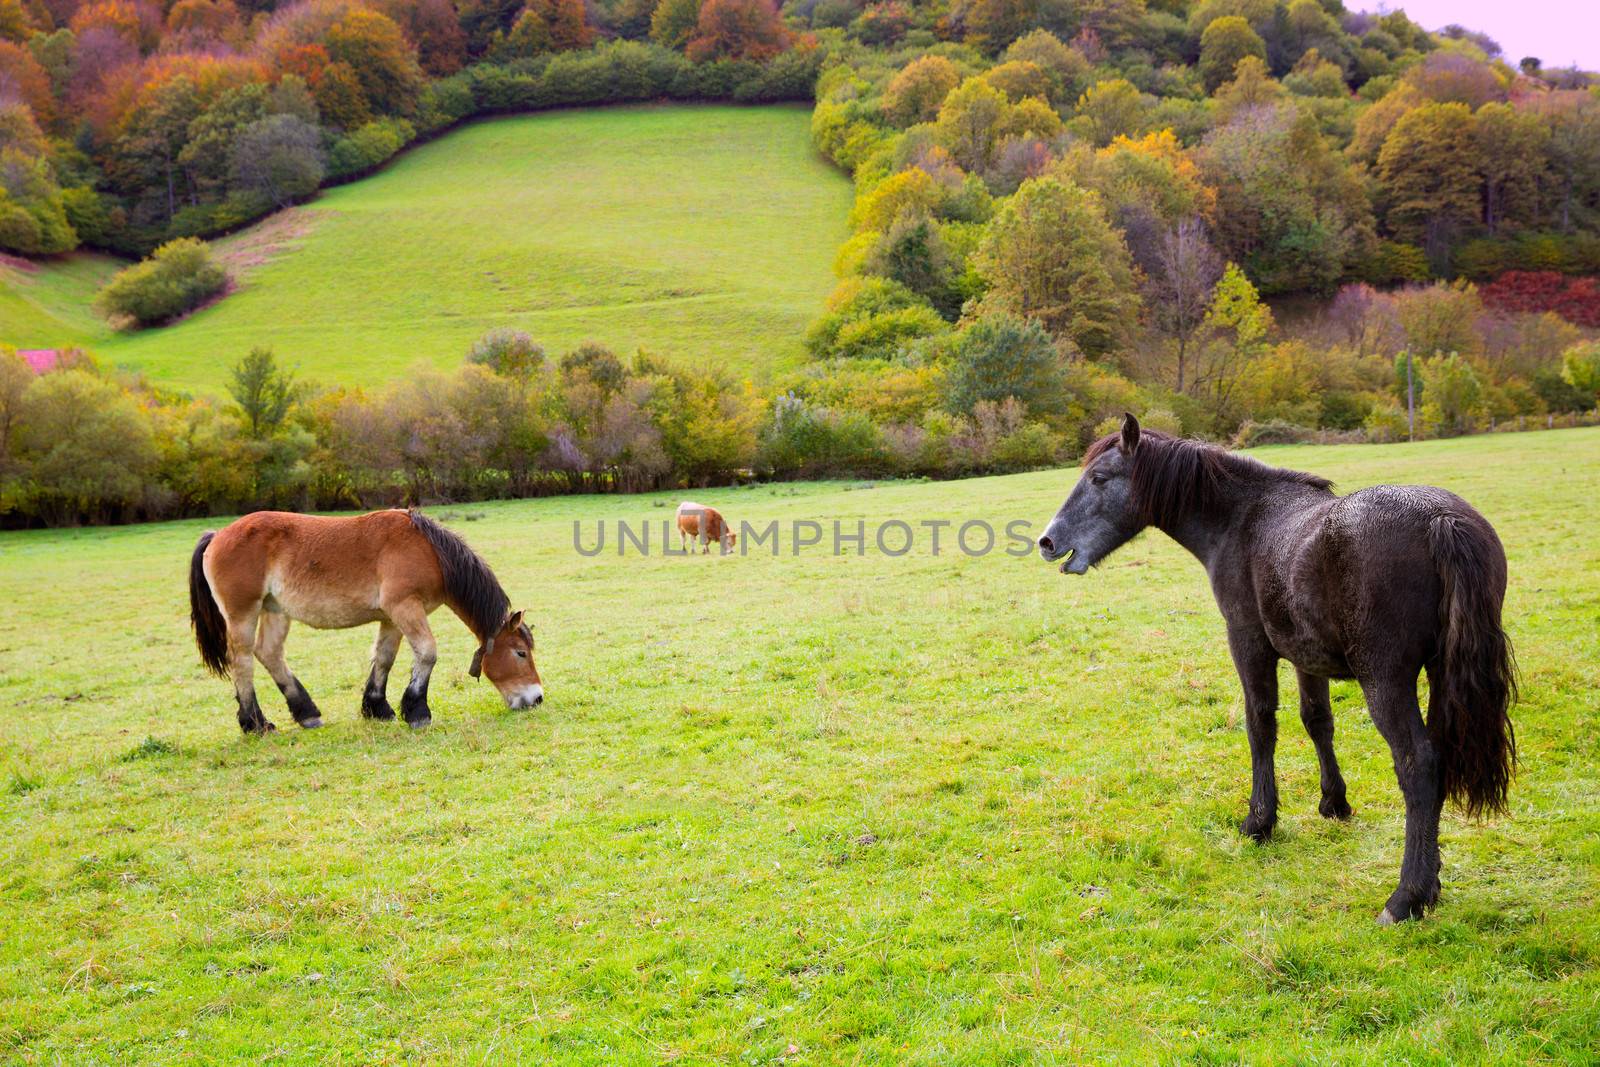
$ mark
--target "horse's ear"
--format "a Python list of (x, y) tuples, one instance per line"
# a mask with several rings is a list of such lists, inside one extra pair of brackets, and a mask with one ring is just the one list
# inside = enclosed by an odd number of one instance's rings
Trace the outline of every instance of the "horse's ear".
[(480, 678), (482, 661), (485, 652), (484, 648), (481, 647), (474, 652), (469, 668), (469, 675), (475, 679)]
[(512, 614), (507, 620), (504, 628), (508, 631), (515, 632), (521, 624), (524, 612), (520, 610)]
[(1135, 416), (1130, 413), (1125, 412), (1120, 434), (1119, 448), (1124, 454), (1131, 455), (1135, 450), (1138, 444), (1140, 436), (1140, 426)]

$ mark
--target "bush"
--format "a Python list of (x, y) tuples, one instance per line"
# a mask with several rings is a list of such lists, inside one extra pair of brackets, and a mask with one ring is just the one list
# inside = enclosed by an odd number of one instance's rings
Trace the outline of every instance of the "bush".
[(1232, 442), (1233, 448), (1250, 448), (1268, 445), (1302, 443), (1317, 440), (1317, 431), (1313, 428), (1275, 419), (1261, 422), (1247, 420), (1241, 425)]
[(1387, 240), (1378, 242), (1378, 248), (1363, 272), (1363, 280), (1375, 285), (1391, 285), (1403, 283), (1421, 283), (1430, 279), (1431, 273), (1425, 252), (1418, 246)]
[(150, 325), (166, 321), (192, 310), (224, 290), (228, 282), (227, 274), (213, 258), (207, 244), (195, 238), (181, 238), (160, 246), (150, 258), (116, 274), (95, 299), (97, 308), (111, 320), (130, 320), (139, 325)]
[(1531, 313), (1552, 312), (1577, 325), (1587, 327), (1600, 327), (1600, 284), (1591, 278), (1571, 278), (1552, 270), (1539, 271), (1509, 271), (1481, 288), (1481, 297), (1486, 304), (1500, 311)]
[(981, 401), (998, 402), (1013, 397), (1027, 409), (1037, 413), (1058, 412), (1064, 398), (1060, 362), (1049, 334), (1035, 321), (999, 313), (979, 320), (959, 334), (953, 349), (947, 381), (946, 402), (949, 411), (969, 415)]
[(340, 181), (362, 175), (376, 168), (391, 158), (415, 137), (415, 128), (404, 119), (384, 118), (366, 124), (335, 141), (328, 155), (327, 174), (330, 179)]

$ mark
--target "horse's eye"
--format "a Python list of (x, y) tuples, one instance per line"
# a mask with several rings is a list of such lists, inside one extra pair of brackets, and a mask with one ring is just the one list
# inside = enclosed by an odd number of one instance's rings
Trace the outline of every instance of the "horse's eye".
[(516, 656), (519, 658), (526, 659), (528, 655), (527, 651), (523, 650), (516, 650)]
[(1098, 486), (1104, 485), (1108, 479), (1106, 475), (1097, 473), (1091, 476), (1091, 481), (1093, 485)]

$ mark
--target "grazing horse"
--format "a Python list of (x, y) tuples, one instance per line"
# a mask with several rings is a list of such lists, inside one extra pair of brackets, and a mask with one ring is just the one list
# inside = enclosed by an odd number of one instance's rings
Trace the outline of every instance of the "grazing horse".
[(738, 537), (720, 513), (714, 508), (686, 501), (679, 505), (676, 515), (681, 544), (686, 552), (690, 538), (704, 546), (701, 554), (708, 554), (710, 542), (715, 541), (719, 543), (724, 554), (733, 551)]
[(415, 663), (400, 706), (405, 721), (415, 729), (432, 721), (426, 695), (437, 649), (427, 616), (446, 603), (479, 640), (468, 672), (475, 678), (485, 673), (512, 709), (542, 704), (543, 688), (533, 660), (533, 640), (522, 612), (510, 613), (508, 597), (487, 565), (460, 537), (418, 512), (395, 509), (353, 517), (323, 517), (277, 512), (253, 512), (217, 532), (204, 532), (194, 550), (190, 570), (191, 619), (203, 664), (219, 677), (232, 677), (238, 703), (238, 720), (245, 733), (265, 733), (276, 729), (261, 712), (253, 684), (253, 658), (260, 660), (282, 692), (295, 721), (305, 729), (322, 726), (321, 712), (285, 662), (283, 646), (292, 619), (320, 629), (341, 629), (376, 622), (379, 627), (361, 707), (365, 718), (387, 720), (396, 717), (386, 698), (386, 682), (402, 636), (411, 646)]
[[(1297, 670), (1301, 716), (1320, 761), (1322, 816), (1344, 819), (1351, 813), (1335, 754), (1328, 679), (1356, 679), (1362, 688), (1373, 723), (1389, 746), (1406, 807), (1405, 849), (1398, 886), (1378, 917), (1385, 925), (1421, 915), (1440, 895), (1438, 829), (1443, 801), (1454, 798), (1471, 814), (1503, 810), (1515, 760), (1514, 732), (1507, 711), (1516, 698), (1515, 664), (1500, 618), (1508, 573), (1503, 548), (1491, 525), (1459, 497), (1433, 487), (1377, 486), (1338, 498), (1323, 477), (1266, 466), (1253, 458), (1141, 428), (1128, 414), (1119, 433), (1098, 440), (1085, 456), (1081, 479), (1037, 543), (1046, 561), (1063, 560), (1062, 573), (1082, 574), (1149, 525), (1159, 528), (1196, 556), (1208, 573), (1243, 689), (1253, 772), (1249, 813), (1239, 829), (1258, 842), (1268, 839), (1276, 822), (1278, 801), (1274, 765), (1279, 659), (1288, 659)], [(1424, 669), (1431, 685), (1426, 723), (1419, 708), (1416, 682)]]

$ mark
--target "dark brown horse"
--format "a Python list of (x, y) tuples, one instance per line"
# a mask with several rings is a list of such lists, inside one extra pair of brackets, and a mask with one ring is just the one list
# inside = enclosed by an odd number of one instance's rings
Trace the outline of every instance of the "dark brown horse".
[(406, 723), (417, 728), (432, 721), (426, 695), (437, 650), (427, 617), (442, 604), (448, 605), (480, 641), (468, 672), (487, 675), (512, 709), (542, 704), (543, 688), (533, 660), (533, 639), (521, 612), (510, 613), (508, 597), (485, 562), (455, 534), (416, 511), (390, 510), (353, 517), (333, 518), (263, 511), (241, 518), (219, 532), (203, 533), (194, 551), (190, 571), (191, 618), (203, 663), (218, 676), (233, 678), (240, 726), (246, 733), (274, 730), (260, 709), (253, 683), (253, 659), (259, 659), (281, 690), (297, 723), (306, 729), (322, 725), (321, 712), (285, 662), (283, 648), (291, 619), (322, 629), (341, 629), (376, 622), (379, 628), (361, 708), (364, 717), (390, 721), (395, 715), (386, 698), (386, 684), (402, 635), (411, 646), (415, 664), (400, 707)]
[[(1314, 744), (1321, 768), (1321, 815), (1344, 819), (1351, 814), (1334, 750), (1328, 679), (1355, 679), (1361, 685), (1373, 723), (1389, 745), (1406, 806), (1405, 849), (1399, 883), (1379, 917), (1384, 924), (1420, 916), (1440, 895), (1438, 823), (1445, 798), (1457, 800), (1470, 813), (1503, 810), (1516, 756), (1508, 708), (1516, 699), (1515, 665), (1500, 619), (1508, 572), (1502, 546), (1490, 524), (1459, 497), (1433, 487), (1380, 486), (1337, 497), (1323, 477), (1284, 470), (1211, 446), (1141, 429), (1129, 414), (1119, 434), (1100, 439), (1088, 450), (1081, 479), (1037, 543), (1045, 560), (1062, 560), (1062, 573), (1082, 574), (1149, 525), (1159, 528), (1196, 556), (1208, 572), (1243, 688), (1253, 774), (1249, 813), (1240, 830), (1259, 842), (1271, 836), (1279, 806), (1274, 769), (1279, 660), (1288, 659), (1298, 672), (1301, 718)], [(1426, 670), (1430, 685), (1428, 716), (1423, 720), (1417, 694), (1419, 672)]]

